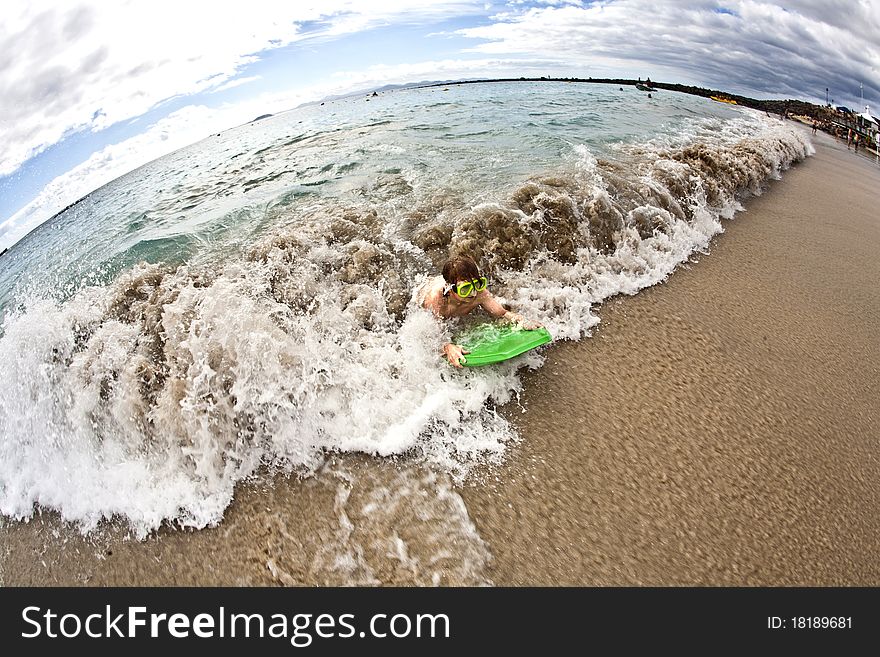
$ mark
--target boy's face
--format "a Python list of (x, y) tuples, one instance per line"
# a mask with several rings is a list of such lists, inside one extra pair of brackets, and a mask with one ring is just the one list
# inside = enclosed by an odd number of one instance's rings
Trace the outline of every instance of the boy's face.
[(487, 288), (488, 282), (488, 278), (479, 275), (476, 279), (462, 279), (457, 281), (452, 287), (453, 296), (457, 297), (461, 301), (469, 301), (474, 299), (483, 291)]

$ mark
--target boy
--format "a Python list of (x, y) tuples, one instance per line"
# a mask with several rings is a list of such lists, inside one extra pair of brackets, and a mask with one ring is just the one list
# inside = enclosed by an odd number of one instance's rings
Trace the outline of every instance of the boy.
[[(543, 326), (539, 323), (530, 321), (518, 314), (504, 308), (487, 289), (488, 279), (480, 274), (479, 269), (473, 259), (467, 256), (460, 256), (448, 260), (443, 266), (442, 275), (434, 277), (425, 282), (418, 292), (417, 299), (422, 306), (432, 311), (436, 316), (445, 318), (462, 317), (480, 306), (493, 317), (518, 324), (529, 331)], [(443, 348), (443, 352), (449, 362), (460, 369), (462, 356), (468, 352), (460, 346), (448, 342)]]

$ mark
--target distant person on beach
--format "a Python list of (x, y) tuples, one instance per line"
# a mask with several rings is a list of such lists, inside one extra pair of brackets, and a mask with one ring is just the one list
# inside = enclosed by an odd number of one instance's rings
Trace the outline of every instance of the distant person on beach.
[[(506, 309), (494, 297), (488, 290), (488, 278), (481, 275), (476, 263), (470, 256), (460, 256), (447, 260), (442, 269), (442, 275), (430, 278), (417, 290), (417, 300), (421, 306), (433, 312), (435, 316), (442, 318), (452, 318), (465, 316), (480, 306), (492, 317), (516, 324), (527, 330), (531, 330), (543, 327), (540, 323), (528, 320), (519, 314)], [(459, 345), (448, 343), (443, 346), (443, 354), (454, 367), (461, 367), (461, 359), (467, 351)]]
[(860, 136), (857, 132), (853, 137), (853, 143), (854, 151), (858, 153), (859, 143), (860, 139), (859, 138)]
[(847, 147), (849, 151), (852, 141), (852, 137), (853, 133), (851, 128), (849, 128), (847, 134)]
[(816, 120), (814, 120), (812, 124), (812, 135), (816, 135), (818, 126), (818, 121)]

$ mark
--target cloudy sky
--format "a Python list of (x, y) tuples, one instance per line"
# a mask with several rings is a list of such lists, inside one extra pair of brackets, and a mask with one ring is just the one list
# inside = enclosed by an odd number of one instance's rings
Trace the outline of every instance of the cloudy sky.
[(761, 98), (798, 98), (824, 104), (827, 87), (835, 104), (880, 112), (880, 0), (800, 0), (773, 2), (758, 0), (649, 0), (468, 2), (461, 0), (323, 0), (319, 2), (158, 0), (99, 1), (3, 0), (0, 18), (0, 249), (9, 246), (60, 209), (94, 189), (156, 157), (263, 114), (279, 112), (322, 97), (394, 83), (469, 78), (541, 75), (569, 77), (640, 77), (712, 87)]

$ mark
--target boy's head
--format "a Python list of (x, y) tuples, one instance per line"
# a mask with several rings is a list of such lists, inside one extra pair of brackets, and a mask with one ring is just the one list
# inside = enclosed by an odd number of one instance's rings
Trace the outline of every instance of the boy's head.
[(475, 261), (470, 256), (458, 256), (449, 259), (444, 265), (442, 270), (442, 274), (446, 283), (452, 285), (462, 281), (471, 281), (480, 277), (479, 269)]

